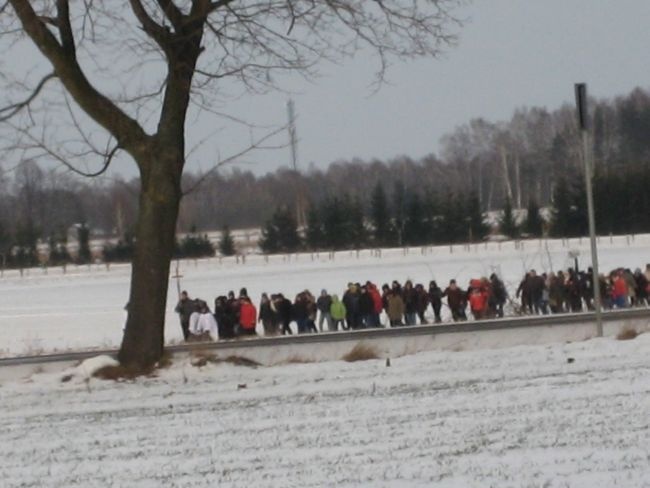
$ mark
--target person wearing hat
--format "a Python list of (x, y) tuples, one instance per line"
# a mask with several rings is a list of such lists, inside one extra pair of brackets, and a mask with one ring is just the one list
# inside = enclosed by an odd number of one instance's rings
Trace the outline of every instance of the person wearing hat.
[(195, 305), (193, 300), (189, 298), (187, 291), (182, 291), (180, 295), (180, 299), (178, 303), (175, 308), (175, 312), (179, 314), (180, 322), (184, 339), (186, 342), (188, 339), (190, 334), (189, 329), (190, 317), (194, 311)]
[(326, 322), (328, 330), (333, 330), (332, 316), (330, 311), (332, 303), (332, 297), (328, 294), (326, 289), (322, 289), (319, 297), (316, 302), (317, 309), (319, 314), (318, 321), (318, 328), (320, 332), (323, 332), (323, 322)]

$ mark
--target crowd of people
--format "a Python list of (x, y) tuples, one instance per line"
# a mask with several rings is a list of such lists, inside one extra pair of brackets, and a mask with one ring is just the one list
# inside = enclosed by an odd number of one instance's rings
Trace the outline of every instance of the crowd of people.
[[(509, 305), (515, 314), (541, 314), (575, 312), (594, 309), (594, 284), (592, 271), (569, 270), (538, 274), (533, 269), (526, 273), (516, 291), (514, 299), (510, 296), (503, 281), (494, 272), (489, 278), (471, 279), (467, 288), (462, 288), (453, 278), (443, 290), (432, 280), (428, 287), (408, 280), (402, 285), (398, 280), (380, 287), (369, 281), (364, 284), (350, 282), (340, 298), (324, 289), (317, 298), (308, 289), (298, 293), (292, 302), (281, 293), (271, 294), (263, 293), (258, 307), (254, 305), (245, 287), (241, 289), (238, 296), (232, 291), (215, 299), (213, 313), (205, 300), (190, 298), (187, 292), (183, 291), (175, 310), (179, 315), (185, 341), (228, 339), (256, 335), (257, 324), (261, 324), (265, 336), (292, 334), (291, 324), (295, 322), (298, 334), (384, 327), (410, 326), (429, 323), (427, 315), (430, 307), (433, 313), (433, 323), (441, 323), (443, 306), (448, 307), (453, 322), (468, 320), (467, 309), (475, 320), (504, 317), (504, 308)], [(607, 309), (650, 305), (650, 263), (644, 271), (619, 268), (599, 278), (602, 308)]]

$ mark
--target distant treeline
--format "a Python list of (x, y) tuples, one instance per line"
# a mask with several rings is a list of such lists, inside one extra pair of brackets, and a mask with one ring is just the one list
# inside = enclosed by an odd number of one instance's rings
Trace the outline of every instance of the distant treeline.
[[(542, 230), (555, 235), (577, 235), (586, 232), (581, 146), (573, 106), (566, 105), (551, 112), (542, 108), (518, 109), (509, 121), (495, 123), (476, 118), (442, 138), (440, 155), (430, 155), (416, 161), (404, 156), (387, 161), (337, 161), (322, 171), (313, 166), (301, 172), (284, 169), (262, 176), (241, 170), (203, 175), (186, 174), (184, 189), (194, 188), (183, 200), (177, 229), (184, 234), (196, 227), (198, 234), (225, 227), (242, 228), (266, 227), (266, 234), (274, 232), (267, 224), (277, 218), (276, 213), (285, 212), (307, 229), (300, 245), (315, 248), (355, 247), (367, 244), (417, 244), (423, 242), (449, 242), (480, 239), (486, 230), (476, 217), (481, 212), (532, 207), (554, 207), (552, 226)], [(139, 180), (81, 180), (59, 171), (45, 171), (29, 160), (0, 178), (0, 254), (12, 257), (35, 247), (35, 242), (49, 243), (51, 249), (62, 249), (74, 224), (85, 223), (93, 238), (117, 236), (128, 249), (135, 221)], [(592, 142), (595, 171), (595, 192), (598, 230), (601, 234), (649, 231), (650, 92), (637, 88), (628, 95), (610, 100), (592, 100)], [(535, 233), (505, 226), (505, 234)], [(113, 251), (118, 255), (126, 251), (119, 248)]]

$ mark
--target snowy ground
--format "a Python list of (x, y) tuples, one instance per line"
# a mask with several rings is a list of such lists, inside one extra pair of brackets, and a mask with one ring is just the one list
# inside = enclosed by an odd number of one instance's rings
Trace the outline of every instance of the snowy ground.
[(568, 344), (454, 353), (425, 353), (393, 360), (389, 368), (383, 360), (299, 364), (253, 369), (222, 364), (195, 368), (183, 360), (156, 377), (120, 384), (75, 376), (70, 382), (60, 383), (61, 375), (36, 375), (26, 381), (0, 384), (0, 477), (3, 487), (289, 487), (357, 486), (380, 487), (639, 487), (650, 486), (650, 367), (650, 333), (628, 342), (604, 339)]
[[(513, 293), (525, 270), (536, 268), (537, 272), (564, 269), (573, 264), (567, 253), (571, 250), (580, 250), (580, 265), (585, 268), (590, 264), (588, 239), (574, 239), (570, 241), (523, 241), (523, 248), (515, 249), (513, 242), (472, 245), (468, 250), (462, 246), (429, 248), (423, 255), (420, 248), (414, 248), (406, 255), (402, 249), (384, 250), (381, 257), (373, 256), (370, 251), (337, 253), (333, 261), (327, 255), (273, 256), (267, 261), (261, 256), (249, 256), (245, 264), (236, 263), (234, 258), (181, 262), (182, 286), (194, 297), (200, 297), (211, 303), (217, 295), (246, 286), (256, 304), (262, 292), (282, 292), (292, 299), (298, 291), (309, 289), (316, 294), (323, 288), (340, 295), (349, 281), (373, 281), (379, 284), (397, 279), (401, 281), (408, 279), (427, 285), (431, 279), (437, 279), (441, 287), (454, 277), (464, 286), (470, 278), (488, 275), (492, 272), (500, 273)], [(46, 275), (42, 270), (30, 270), (23, 278), (16, 272), (7, 272), (0, 280), (0, 356), (46, 352), (60, 350), (117, 346), (121, 339), (125, 314), (123, 309), (128, 297), (130, 268), (125, 264), (106, 270), (104, 266), (69, 267), (65, 275), (58, 269), (50, 269)], [(650, 235), (632, 238), (623, 236), (599, 239), (601, 269), (608, 270), (620, 266), (643, 268), (650, 260)], [(173, 308), (177, 299), (176, 282), (171, 280), (166, 327), (167, 341), (180, 341), (181, 333)]]

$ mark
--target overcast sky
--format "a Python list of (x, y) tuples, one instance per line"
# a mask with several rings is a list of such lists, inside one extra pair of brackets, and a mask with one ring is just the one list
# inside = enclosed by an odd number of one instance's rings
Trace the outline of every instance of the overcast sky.
[[(650, 70), (647, 53), (650, 42), (650, 0), (473, 0), (458, 13), (467, 20), (459, 30), (459, 44), (440, 59), (430, 59), (395, 65), (389, 73), (390, 83), (374, 94), (370, 87), (376, 65), (371, 57), (360, 55), (343, 66), (322, 65), (320, 78), (311, 84), (289, 79), (286, 87), (296, 92), (293, 96), (298, 116), (298, 158), (302, 170), (312, 164), (323, 169), (336, 160), (358, 158), (369, 160), (373, 158), (389, 159), (403, 154), (416, 159), (438, 150), (440, 137), (473, 118), (482, 117), (492, 121), (507, 120), (516, 108), (524, 106), (543, 106), (553, 110), (565, 102), (573, 103), (573, 83), (588, 82), (590, 95), (600, 98), (625, 94), (635, 87), (650, 88)], [(217, 159), (227, 157), (246, 145), (250, 136), (248, 130), (210, 117), (201, 117), (189, 131), (211, 137), (204, 145), (189, 156), (188, 170), (207, 169)], [(280, 126), (286, 122), (287, 94), (275, 93), (264, 96), (252, 96), (229, 104), (224, 108), (232, 115), (260, 124)], [(289, 148), (248, 153), (241, 165), (260, 175), (291, 163)], [(137, 174), (132, 161), (120, 161), (113, 171), (129, 176)], [(286, 142), (287, 136), (283, 133), (278, 142)]]

